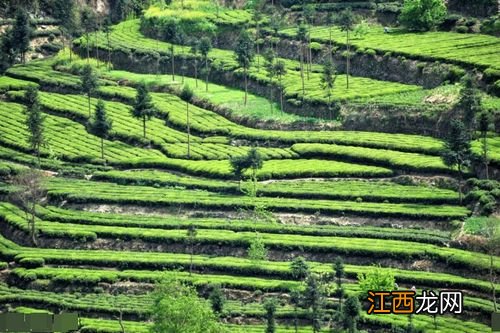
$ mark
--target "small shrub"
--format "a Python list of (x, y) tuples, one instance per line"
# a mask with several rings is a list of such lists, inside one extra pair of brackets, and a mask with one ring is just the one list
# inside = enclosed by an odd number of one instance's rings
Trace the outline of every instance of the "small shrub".
[(368, 49), (363, 52), (367, 55), (371, 56), (375, 56), (376, 55), (376, 51), (372, 49)]
[(457, 26), (455, 30), (457, 31), (455, 32), (462, 33), (467, 33), (469, 30), (469, 28), (465, 26)]

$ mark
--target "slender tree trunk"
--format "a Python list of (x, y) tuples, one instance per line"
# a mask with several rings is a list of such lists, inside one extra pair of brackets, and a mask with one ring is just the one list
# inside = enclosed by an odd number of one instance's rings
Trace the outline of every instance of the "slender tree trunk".
[(256, 197), (257, 193), (256, 186), (257, 180), (256, 173), (256, 169), (254, 168), (252, 168), (253, 176), (253, 187), (254, 197)]
[(97, 68), (99, 68), (99, 49), (97, 41), (97, 29), (94, 33), (95, 38), (96, 42), (95, 46), (96, 54), (97, 64)]
[(350, 65), (350, 47), (349, 34), (349, 30), (347, 30), (347, 55), (346, 70), (346, 74), (347, 82), (346, 80), (347, 85), (347, 89), (349, 89), (349, 83)]
[(487, 136), (486, 132), (483, 136), (483, 157), (485, 169), (485, 173), (486, 179), (489, 179), (489, 169), (487, 145)]
[(493, 272), (494, 264), (494, 258), (492, 253), (490, 253), (490, 282), (492, 289), (492, 298), (495, 312), (498, 312), (498, 308), (496, 298), (496, 288), (494, 270)]
[(193, 264), (193, 258), (194, 252), (192, 240), (189, 242), (191, 242), (190, 247), (190, 265), (189, 276), (193, 275), (192, 274)]
[(280, 82), (280, 108), (282, 115), (284, 111), (283, 96), (283, 91), (282, 82), (281, 75), (279, 80)]
[(198, 64), (196, 59), (195, 57), (194, 64), (195, 80), (195, 85), (197, 89), (198, 87)]
[(172, 81), (175, 81), (175, 71), (174, 54), (174, 48), (172, 44), (171, 51), (171, 59), (172, 75)]
[(459, 203), (462, 204), (463, 197), (462, 190), (462, 184), (463, 178), (461, 165), (459, 163), (458, 167), (459, 177)]
[(297, 307), (295, 304), (294, 309), (294, 325), (295, 333), (298, 333), (298, 324), (297, 311)]
[(270, 110), (272, 114), (273, 112), (273, 79), (271, 76), (270, 81), (271, 81), (270, 88)]
[(86, 46), (87, 54), (87, 64), (89, 64), (90, 54), (90, 45), (89, 34), (87, 30), (86, 34), (86, 38), (87, 44), (86, 42), (87, 46), (86, 44), (87, 48)]
[(305, 95), (305, 91), (304, 72), (304, 54), (303, 50), (304, 50), (303, 44), (301, 45), (300, 58), (300, 70), (301, 74), (302, 90), (303, 95), (302, 96), (302, 101), (304, 101)]
[(208, 67), (208, 57), (205, 57), (205, 63), (206, 79), (205, 81), (206, 85), (206, 92), (208, 92), (208, 80), (209, 76)]
[(108, 50), (107, 54), (108, 52), (108, 71), (112, 70), (111, 69), (111, 48), (110, 44), (109, 31), (107, 33), (107, 38)]
[(245, 81), (245, 91), (244, 104), (246, 107), (247, 103), (248, 86), (248, 78), (247, 69), (246, 65), (244, 69)]
[(333, 64), (333, 55), (332, 38), (332, 30), (330, 25), (329, 27), (329, 52), (330, 60)]
[(91, 97), (90, 92), (86, 95), (88, 95), (88, 105), (89, 117), (89, 121), (91, 117)]
[(120, 307), (119, 312), (119, 324), (121, 329), (121, 333), (125, 333), (125, 329), (123, 323), (123, 311)]
[(187, 158), (190, 159), (190, 125), (189, 108), (189, 104), (186, 100), (186, 106), (187, 124), (187, 138), (188, 142)]
[(36, 238), (35, 218), (36, 212), (36, 201), (32, 201), (32, 206), (30, 214), (30, 219), (31, 221), (30, 226), (30, 230), (32, 241), (34, 245), (34, 246), (38, 246)]
[(72, 41), (71, 36), (69, 36), (69, 50), (70, 62), (72, 62), (72, 58), (73, 54), (72, 49), (73, 44)]
[(101, 157), (104, 161), (104, 140), (102, 136), (101, 139)]
[(143, 119), (143, 137), (146, 138), (146, 117), (144, 114)]
[(312, 56), (311, 41), (311, 37), (309, 32), (308, 37), (308, 57), (309, 59), (308, 66), (307, 78), (309, 81), (310, 77), (310, 73), (312, 70)]

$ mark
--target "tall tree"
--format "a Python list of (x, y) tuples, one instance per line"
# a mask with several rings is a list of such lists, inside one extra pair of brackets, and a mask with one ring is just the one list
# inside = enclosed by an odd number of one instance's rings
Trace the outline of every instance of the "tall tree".
[(346, 43), (347, 47), (346, 58), (346, 80), (347, 78), (346, 85), (347, 89), (349, 89), (350, 62), (351, 55), (350, 46), (350, 32), (352, 31), (359, 20), (358, 16), (353, 13), (351, 7), (348, 7), (340, 13), (340, 14), (337, 18), (337, 23), (342, 31), (346, 32)]
[(260, 6), (255, 6), (255, 7), (252, 12), (252, 20), (254, 21), (255, 25), (255, 43), (256, 49), (257, 71), (260, 71), (260, 42), (261, 34), (260, 23), (263, 17)]
[[(276, 11), (277, 12), (273, 13), (270, 19), (269, 25), (273, 32), (273, 36), (275, 36), (276, 37), (280, 29), (282, 28), (283, 24), (283, 16), (280, 12)], [(275, 50), (275, 52), (277, 52), (278, 40), (280, 40), (276, 38), (276, 42), (274, 46)], [(272, 42), (272, 38), (271, 41), (271, 47), (273, 47)]]
[(26, 102), (26, 119), (25, 123), (27, 127), (29, 133), (28, 140), (30, 147), (35, 153), (37, 157), (38, 165), (40, 168), (40, 151), (41, 147), (44, 143), (44, 122), (45, 118), (42, 114), (40, 105), (39, 100), (38, 92), (38, 88), (30, 85), (27, 89), (25, 96)]
[(21, 56), (21, 61), (25, 64), (26, 57), (26, 53), (30, 47), (30, 39), (32, 31), (28, 14), (24, 8), (19, 7), (16, 13), (15, 21), (13, 25), (12, 31), (12, 35), (14, 46), (15, 52)]
[(175, 81), (175, 44), (182, 44), (186, 37), (181, 25), (179, 24), (179, 20), (176, 18), (170, 18), (165, 22), (163, 32), (164, 30), (164, 38), (170, 43), (169, 46), (170, 57), (171, 63), (172, 81)]
[(189, 160), (191, 156), (190, 143), (190, 120), (189, 107), (189, 103), (191, 100), (193, 96), (193, 92), (191, 88), (187, 85), (184, 85), (180, 96), (186, 103), (186, 114), (187, 134), (187, 149), (187, 157)]
[(357, 332), (357, 322), (360, 316), (361, 306), (357, 297), (355, 296), (349, 296), (346, 301), (343, 312), (345, 323), (348, 329), (348, 333), (353, 333)]
[(322, 318), (324, 313), (325, 297), (325, 292), (324, 287), (320, 279), (317, 275), (313, 274), (309, 274), (306, 280), (306, 284), (303, 297), (303, 302), (305, 307), (310, 309), (311, 313), (311, 318), (313, 330), (314, 333), (320, 332), (322, 324)]
[(54, 0), (53, 5), (53, 14), (54, 18), (58, 19), (60, 23), (59, 27), (63, 35), (67, 38), (69, 43), (70, 61), (72, 61), (72, 37), (75, 33), (77, 28), (76, 17), (76, 11), (75, 0)]
[(342, 280), (345, 276), (345, 272), (344, 265), (342, 258), (338, 257), (335, 260), (334, 267), (333, 265), (336, 280), (337, 290), (337, 296), (339, 300), (339, 310), (343, 309), (342, 308), (342, 301), (344, 294), (344, 290), (342, 284)]
[(147, 85), (143, 81), (138, 88), (133, 110), (132, 111), (132, 116), (138, 119), (142, 119), (143, 125), (143, 137), (146, 138), (146, 121), (150, 119), (155, 114), (156, 110), (152, 101)]
[(301, 23), (298, 27), (297, 32), (297, 39), (299, 40), (300, 46), (299, 57), (300, 55), (300, 71), (302, 87), (302, 100), (304, 100), (305, 96), (305, 91), (304, 70), (304, 47), (308, 40), (308, 29), (306, 25), (302, 24)]
[(284, 88), (282, 80), (284, 75), (286, 75), (287, 70), (286, 69), (285, 62), (282, 60), (278, 60), (275, 64), (275, 69), (274, 67), (275, 72), (278, 77), (279, 88), (280, 92), (280, 109), (283, 114), (284, 110), (284, 102), (283, 98), (284, 92)]
[(44, 182), (43, 174), (41, 171), (34, 169), (29, 169), (20, 173), (13, 178), (12, 184), (14, 189), (12, 193), (13, 199), (16, 202), (21, 206), (25, 213), (28, 225), (30, 238), (34, 246), (38, 246), (36, 234), (36, 226), (37, 206), (41, 205), (45, 200), (46, 192)]
[(222, 314), (224, 307), (226, 299), (224, 293), (221, 288), (222, 287), (218, 284), (214, 284), (210, 286), (211, 291), (208, 297), (209, 301), (210, 300), (214, 313), (220, 316)]
[(81, 84), (81, 89), (83, 93), (87, 94), (88, 104), (89, 120), (91, 116), (91, 96), (94, 91), (98, 89), (98, 78), (96, 73), (90, 64), (87, 63), (83, 68), (81, 72), (80, 78)]
[(199, 49), (202, 56), (204, 60), (205, 66), (205, 76), (206, 92), (208, 92), (208, 82), (209, 74), (208, 57), (208, 53), (211, 51), (212, 47), (212, 43), (209, 37), (202, 37), (200, 41)]
[(471, 152), (471, 142), (470, 135), (462, 121), (455, 119), (451, 121), (450, 131), (445, 139), (445, 145), (442, 157), (443, 162), (450, 168), (455, 168), (456, 166), (459, 176), (459, 199), (461, 203), (463, 195), (462, 192), (463, 175), (466, 169), (470, 166), (472, 153)]
[(90, 59), (90, 32), (96, 29), (97, 25), (97, 21), (96, 16), (94, 12), (90, 7), (86, 6), (87, 7), (84, 7), (80, 15), (80, 17), (81, 25), (84, 31), (85, 35), (86, 44), (87, 58), (87, 63), (89, 63)]
[(482, 155), (482, 159), (485, 169), (485, 173), (486, 179), (489, 179), (489, 162), (488, 151), (489, 151), (487, 138), (489, 127), (491, 121), (488, 113), (484, 111), (484, 112), (480, 113), (478, 123), (478, 129), (480, 132), (482, 142), (481, 147)]
[(471, 136), (476, 128), (476, 117), (481, 111), (481, 93), (477, 87), (477, 83), (474, 78), (470, 75), (466, 75), (462, 80), (463, 87), (460, 91), (459, 102), (458, 100), (457, 106), (462, 113), (464, 118), (463, 117), (464, 124), (467, 128)]
[(106, 36), (107, 44), (107, 68), (109, 72), (111, 69), (111, 43), (110, 39), (111, 27), (112, 23), (110, 18), (108, 17), (107, 16), (103, 22), (103, 30)]
[(399, 19), (401, 23), (407, 27), (408, 29), (422, 31), (429, 30), (434, 28), (445, 20), (447, 13), (447, 8), (444, 0), (405, 0), (403, 6)]
[(266, 329), (265, 333), (275, 333), (276, 331), (276, 322), (275, 317), (276, 313), (277, 301), (275, 298), (268, 298), (264, 303), (264, 308), (266, 312)]
[(4, 33), (0, 35), (0, 74), (14, 63), (16, 58), (15, 41), (14, 43), (13, 33), (12, 29), (7, 29)]
[(187, 232), (188, 242), (188, 243), (190, 250), (190, 267), (189, 274), (191, 277), (193, 266), (194, 246), (196, 241), (197, 231), (196, 227), (193, 224), (189, 225)]
[(198, 295), (194, 287), (188, 286), (176, 280), (165, 280), (156, 286), (155, 290), (152, 295), (153, 299), (151, 312), (152, 325), (150, 331), (153, 333), (178, 332), (183, 333), (219, 333), (226, 332), (223, 326), (219, 323), (208, 302), (198, 297)]
[(111, 130), (112, 126), (112, 120), (108, 119), (104, 102), (100, 98), (97, 103), (93, 120), (90, 122), (89, 127), (91, 133), (101, 138), (101, 158), (104, 159), (104, 139), (107, 139)]
[(276, 77), (275, 58), (275, 52), (271, 49), (273, 48), (268, 48), (263, 52), (263, 56), (266, 62), (265, 64), (265, 68), (268, 75), (269, 81), (269, 88), (270, 96), (269, 101), (271, 113), (273, 112), (273, 82), (275, 75)]
[(238, 178), (239, 191), (241, 191), (241, 183), (244, 173), (245, 170), (249, 168), (249, 163), (246, 157), (247, 156), (243, 156), (237, 155), (236, 156), (232, 156), (230, 159), (230, 165), (232, 173), (237, 180)]
[(332, 26), (335, 22), (335, 18), (332, 12), (328, 12), (325, 18), (325, 23), (328, 27), (329, 31), (329, 58), (332, 63), (333, 61), (333, 49), (332, 30)]
[(481, 229), (481, 233), (485, 236), (486, 240), (484, 247), (490, 258), (489, 273), (489, 281), (491, 286), (492, 292), (492, 297), (493, 307), (494, 313), (498, 311), (497, 299), (496, 294), (496, 286), (498, 282), (498, 274), (495, 274), (494, 261), (495, 256), (500, 256), (500, 220), (494, 217), (487, 219)]
[(331, 102), (332, 92), (337, 76), (335, 67), (333, 63), (330, 59), (327, 59), (323, 65), (323, 71), (321, 79), (321, 85), (322, 87), (326, 92), (328, 100), (328, 107), (330, 114), (331, 118), (333, 118), (331, 112), (332, 106)]
[(252, 171), (253, 189), (253, 193), (255, 197), (257, 194), (257, 171), (263, 168), (263, 157), (255, 147), (252, 147), (249, 151), (247, 155), (248, 165)]
[(235, 56), (239, 66), (243, 68), (244, 72), (245, 82), (245, 90), (244, 105), (247, 106), (248, 92), (248, 71), (252, 61), (254, 57), (254, 43), (252, 39), (246, 29), (242, 29), (240, 33), (236, 44), (235, 51)]

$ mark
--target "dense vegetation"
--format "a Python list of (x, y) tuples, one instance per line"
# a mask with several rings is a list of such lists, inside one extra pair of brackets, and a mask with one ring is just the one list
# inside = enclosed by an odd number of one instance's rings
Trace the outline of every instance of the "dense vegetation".
[[(90, 333), (156, 332), (396, 332), (487, 332), (491, 312), (498, 311), (500, 264), (499, 176), (500, 160), (500, 85), (499, 40), (495, 33), (496, 17), (474, 19), (490, 10), (487, 3), (468, 17), (466, 3), (461, 18), (451, 11), (458, 5), (438, 0), (372, 1), (338, 1), (224, 2), (201, 0), (166, 1), (114, 0), (99, 8), (81, 6), (78, 1), (39, 0), (19, 2), (1, 1), (0, 60), (3, 73), (0, 82), (0, 310), (27, 313), (75, 311), (80, 313), (80, 331)], [(403, 290), (459, 290), (464, 293), (463, 314), (436, 315), (368, 315), (367, 290), (392, 288)], [(51, 52), (36, 52), (41, 38), (45, 38)]]

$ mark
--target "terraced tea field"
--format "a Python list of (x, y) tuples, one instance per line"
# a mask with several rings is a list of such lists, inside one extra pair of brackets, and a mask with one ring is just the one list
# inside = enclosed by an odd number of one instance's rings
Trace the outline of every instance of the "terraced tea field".
[[(208, 328), (156, 329), (159, 291), (174, 282), (194, 289), (194, 303), (176, 313), (195, 315), (196, 305), (208, 313), (202, 324), (219, 323), (216, 333), (235, 332), (301, 333), (310, 332), (489, 332), (491, 312), (496, 311), (500, 295), (500, 252), (495, 233), (500, 227), (498, 216), (500, 147), (494, 118), (500, 103), (485, 84), (476, 94), (483, 100), (479, 110), (491, 116), (487, 130), (471, 129), (469, 164), (447, 163), (450, 149), (448, 130), (457, 109), (464, 85), (452, 82), (433, 88), (359, 75), (349, 77), (339, 68), (328, 106), (324, 60), (317, 58), (329, 45), (329, 29), (321, 24), (310, 28), (317, 55), (303, 64), (289, 51), (272, 60), (283, 65), (281, 76), (272, 73), (267, 54), (296, 38), (296, 11), (280, 13), (289, 20), (276, 27), (271, 5), (258, 16), (252, 6), (231, 8), (206, 0), (187, 0), (157, 7), (152, 6), (112, 25), (109, 30), (90, 31), (74, 39), (71, 52), (67, 47), (54, 56), (11, 65), (0, 78), (0, 312), (40, 313), (79, 312), (79, 332), (92, 333), (202, 333)], [(354, 50), (374, 50), (377, 56), (437, 61), (468, 71), (475, 68), (483, 72), (498, 69), (499, 37), (438, 31), (417, 33), (396, 29), (387, 34), (372, 26), (364, 37), (351, 39)], [(416, 314), (369, 314), (368, 290), (462, 291), (462, 312), (442, 315)], [(242, 27), (255, 43), (245, 72), (235, 53)], [(399, 116), (414, 124), (415, 132), (386, 127), (389, 116)], [(40, 151), (34, 143), (33, 113), (43, 122)], [(344, 33), (336, 26), (332, 29), (335, 48), (344, 48)], [(191, 43), (213, 36), (205, 55)], [(170, 29), (187, 28), (182, 38), (169, 38)], [(99, 120), (109, 119), (107, 133), (99, 132)], [(84, 81), (96, 83), (87, 95)], [(187, 294), (170, 302), (179, 306)], [(245, 92), (246, 72), (250, 84)], [(346, 311), (353, 305), (353, 317)], [(172, 313), (164, 321), (174, 321)]]

